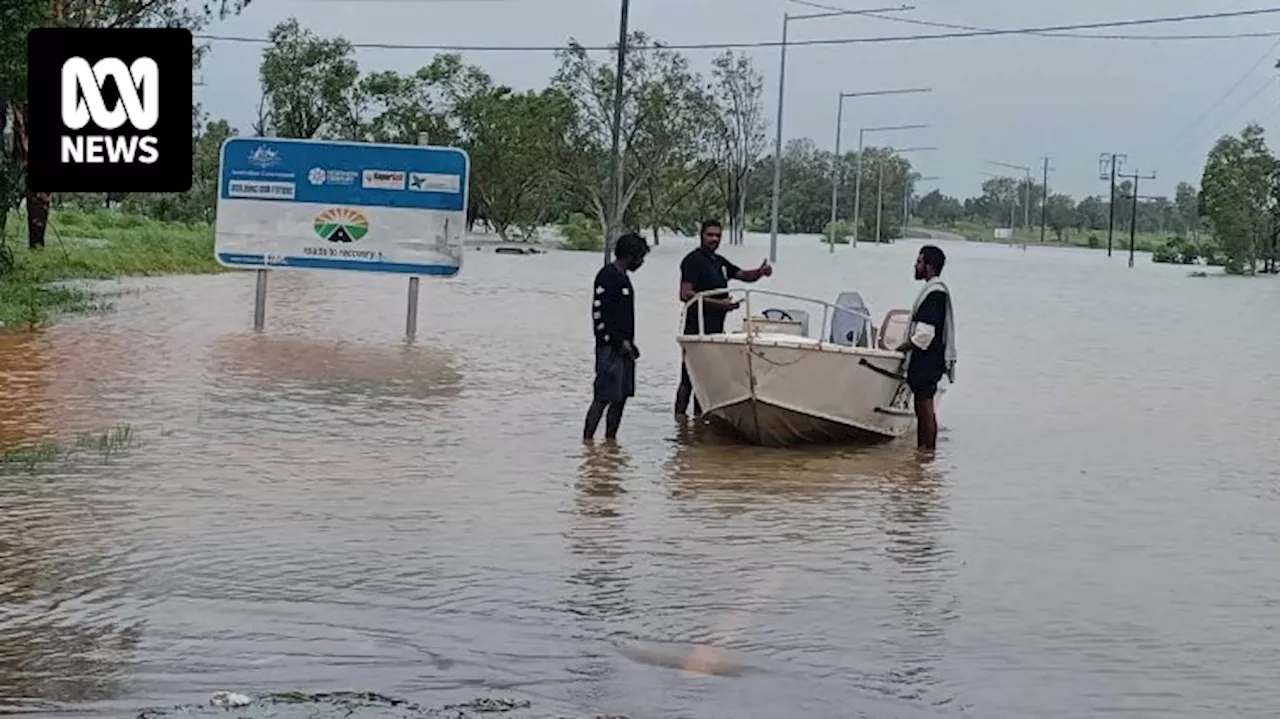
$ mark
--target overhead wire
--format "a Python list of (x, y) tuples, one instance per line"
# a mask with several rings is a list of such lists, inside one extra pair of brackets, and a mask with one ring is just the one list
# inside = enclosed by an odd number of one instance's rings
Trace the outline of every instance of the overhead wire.
[[(1022, 28), (989, 28), (929, 34), (808, 39), (786, 41), (787, 47), (896, 43), (1016, 35), (1041, 35), (1055, 32), (1205, 21), (1210, 20), (1251, 17), (1280, 13), (1280, 6), (1249, 10), (1144, 18), (1128, 20), (1065, 24)], [(352, 42), (352, 47), (366, 49), (469, 52), (558, 52), (566, 49), (564, 45), (476, 45), (442, 44), (360, 43)], [(653, 48), (684, 51), (765, 48), (782, 46), (781, 40), (764, 41), (654, 44)], [(205, 41), (262, 44), (270, 44), (267, 38), (207, 34), (199, 34), (195, 37)], [(615, 45), (581, 46), (581, 49), (589, 51), (614, 51)], [(639, 52), (647, 48), (631, 48)]]
[[(1280, 30), (1209, 34), (1089, 34), (1062, 32), (1027, 32), (1028, 35), (1055, 38), (1103, 40), (1158, 41), (1238, 39), (1260, 37), (1280, 37)], [(993, 29), (980, 26), (924, 20), (873, 12), (856, 12), (856, 16), (867, 17), (903, 24), (956, 30), (975, 31), (989, 31)], [(831, 11), (844, 11), (848, 9), (807, 0), (789, 0), (796, 4)]]
[(1277, 40), (1259, 57), (1257, 61), (1230, 86), (1223, 95), (1210, 104), (1194, 119), (1183, 127), (1171, 137), (1166, 147), (1171, 147), (1184, 137), (1210, 115), (1235, 93), (1262, 64), (1273, 57), (1276, 50), (1280, 48), (1280, 40)]

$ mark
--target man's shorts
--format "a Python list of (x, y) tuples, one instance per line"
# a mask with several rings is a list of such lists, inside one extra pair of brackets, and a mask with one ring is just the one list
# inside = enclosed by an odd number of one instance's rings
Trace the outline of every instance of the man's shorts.
[(935, 398), (939, 384), (946, 372), (927, 369), (914, 370), (909, 366), (906, 375), (907, 384), (916, 398), (924, 400)]
[(635, 359), (631, 354), (611, 345), (596, 345), (595, 361), (594, 399), (612, 403), (622, 402), (635, 395)]

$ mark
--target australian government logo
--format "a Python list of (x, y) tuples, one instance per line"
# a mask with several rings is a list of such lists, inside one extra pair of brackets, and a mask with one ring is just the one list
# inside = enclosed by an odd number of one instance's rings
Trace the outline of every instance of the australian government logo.
[(29, 177), (33, 189), (40, 191), (127, 192), (183, 192), (191, 187), (190, 114), (192, 91), (190, 65), (192, 38), (188, 31), (176, 29), (39, 28), (28, 34), (28, 73), (30, 130)]

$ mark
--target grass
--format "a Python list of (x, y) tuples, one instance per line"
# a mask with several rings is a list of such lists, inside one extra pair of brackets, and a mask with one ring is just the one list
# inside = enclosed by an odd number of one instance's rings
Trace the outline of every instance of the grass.
[(44, 250), (30, 251), (25, 240), (26, 217), (16, 212), (9, 215), (6, 235), (0, 241), (13, 255), (13, 270), (0, 273), (0, 323), (7, 327), (40, 325), (53, 315), (105, 308), (96, 295), (82, 288), (62, 283), (71, 280), (113, 279), (122, 277), (212, 273), (225, 270), (214, 259), (212, 226), (161, 222), (140, 216), (111, 211), (86, 212), (75, 210), (58, 210), (52, 214)]
[(0, 449), (0, 474), (10, 470), (33, 471), (41, 466), (86, 455), (97, 455), (105, 464), (114, 456), (137, 446), (136, 436), (130, 425), (122, 424), (101, 433), (84, 433), (69, 442), (44, 442), (20, 445)]
[[(1071, 230), (1066, 231), (1061, 243), (1052, 229), (1046, 229), (1045, 242), (1041, 244), (1039, 227), (1015, 229), (1012, 240), (996, 240), (993, 226), (969, 222), (960, 222), (951, 228), (941, 227), (936, 229), (961, 235), (972, 241), (980, 242), (1021, 244), (1106, 249), (1107, 233), (1106, 229), (1089, 231)], [(1164, 245), (1168, 236), (1155, 233), (1138, 233), (1135, 239), (1135, 250), (1145, 252), (1153, 252)], [(1129, 233), (1116, 228), (1113, 243), (1114, 252), (1127, 252), (1129, 245)]]

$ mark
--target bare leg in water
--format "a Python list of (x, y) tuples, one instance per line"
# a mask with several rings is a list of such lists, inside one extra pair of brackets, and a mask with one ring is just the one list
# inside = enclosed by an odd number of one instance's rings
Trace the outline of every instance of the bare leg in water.
[(932, 451), (936, 449), (937, 431), (937, 424), (933, 397), (925, 398), (915, 397), (914, 406), (917, 418), (917, 440), (919, 449)]
[(605, 440), (616, 440), (626, 402), (625, 400), (611, 403), (604, 400), (596, 399), (590, 406), (584, 423), (583, 438), (587, 441), (593, 440), (602, 417), (604, 417), (606, 425), (605, 434)]
[(692, 387), (687, 368), (682, 363), (681, 381), (677, 392), (675, 404), (675, 414), (681, 416), (686, 415), (690, 400), (692, 397), (694, 408), (694, 413), (695, 417), (701, 415), (701, 407), (696, 397), (693, 397)]

